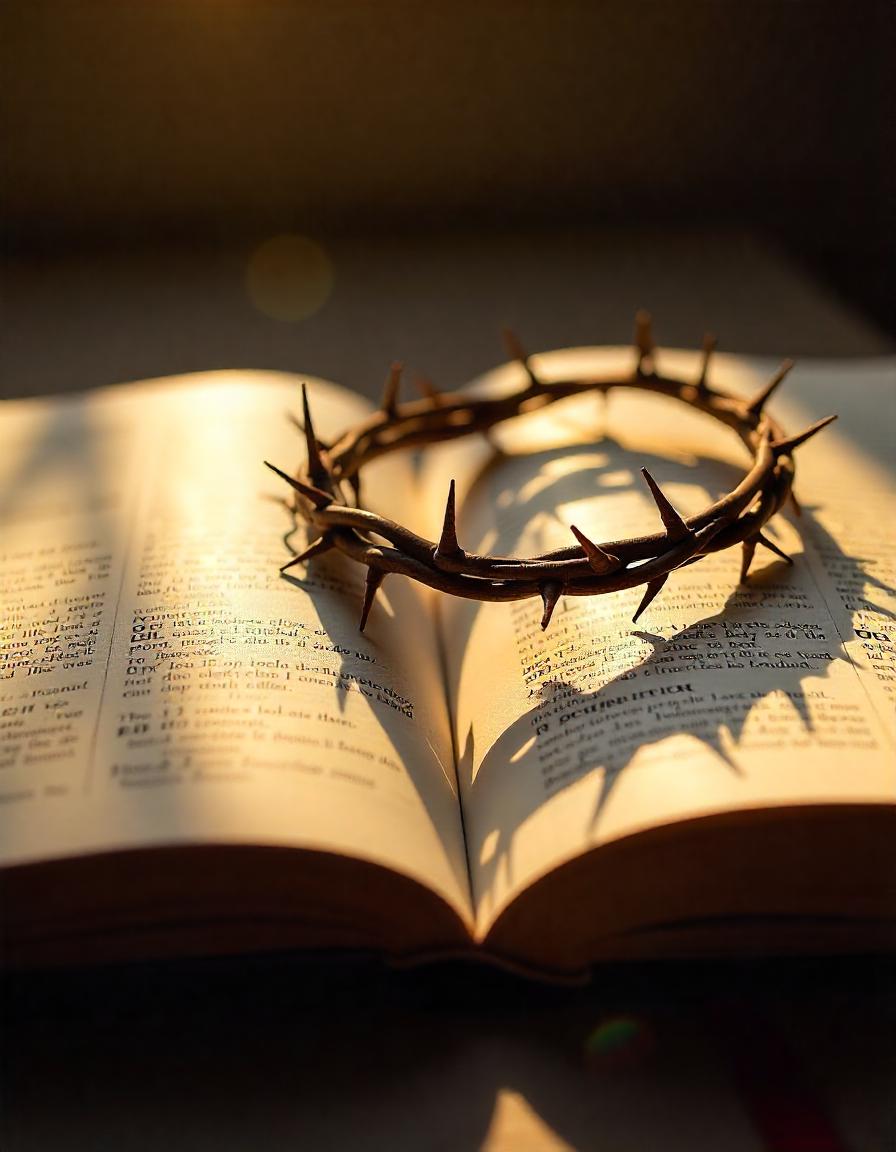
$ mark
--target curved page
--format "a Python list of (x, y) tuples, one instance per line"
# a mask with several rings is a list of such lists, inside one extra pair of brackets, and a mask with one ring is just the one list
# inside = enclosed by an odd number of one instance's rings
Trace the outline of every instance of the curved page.
[[(363, 636), (357, 628), (364, 572), (326, 556), (287, 579), (279, 576), (290, 519), (279, 501), (289, 489), (261, 465), (266, 458), (291, 471), (304, 450), (285, 413), (301, 409), (296, 378), (273, 373), (221, 372), (91, 393), (80, 398), (10, 403), (0, 412), (5, 450), (1, 465), (3, 622), (0, 656), (0, 864), (9, 864), (158, 844), (234, 843), (300, 846), (372, 860), (423, 882), (469, 920), (469, 892), (451, 741), (435, 636), (424, 596), (406, 581), (386, 581)], [(335, 435), (365, 412), (363, 401), (323, 381), (308, 382), (319, 436)], [(412, 475), (407, 461), (395, 460), (370, 468), (368, 499), (385, 492), (394, 515), (411, 517)]]
[[(748, 584), (739, 586), (740, 549), (728, 550), (675, 573), (636, 624), (631, 622), (644, 588), (600, 597), (567, 597), (558, 604), (547, 632), (540, 631), (541, 601), (493, 604), (445, 600), (441, 606), (459, 758), (459, 774), (479, 934), (529, 884), (569, 859), (631, 833), (713, 813), (788, 805), (894, 801), (896, 777), (893, 737), (894, 643), (893, 478), (883, 466), (853, 450), (838, 430), (851, 422), (846, 406), (885, 400), (894, 375), (892, 362), (866, 373), (869, 394), (848, 364), (839, 370), (843, 388), (830, 388), (833, 366), (821, 372), (820, 391), (841, 410), (842, 421), (797, 451), (797, 491), (806, 507), (799, 528), (790, 511), (773, 519), (767, 535), (796, 560), (790, 568), (772, 552), (759, 548)], [(750, 460), (734, 434), (720, 424), (667, 399), (620, 389), (609, 396), (572, 399), (513, 423), (497, 434), (506, 455), (491, 458), (488, 447), (446, 451), (433, 469), (432, 484), (443, 500), (449, 474), (458, 477), (459, 540), (469, 551), (528, 557), (572, 543), (571, 523), (599, 543), (658, 530), (660, 518), (638, 470), (646, 466), (681, 513), (691, 515), (737, 484)], [(632, 351), (584, 349), (533, 357), (536, 370), (549, 378), (633, 371)], [(754, 395), (772, 371), (719, 356), (711, 380), (717, 386)], [(659, 354), (659, 370), (695, 378), (698, 357), (668, 350)], [(486, 378), (481, 386), (498, 390), (520, 380), (521, 368), (510, 365)], [(795, 432), (811, 418), (773, 400), (772, 409)], [(812, 370), (796, 368), (793, 393), (812, 397)]]

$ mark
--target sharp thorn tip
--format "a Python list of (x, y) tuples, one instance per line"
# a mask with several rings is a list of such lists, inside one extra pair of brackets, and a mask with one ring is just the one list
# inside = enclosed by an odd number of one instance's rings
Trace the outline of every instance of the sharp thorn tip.
[(553, 581), (541, 585), (540, 590), (544, 608), (540, 623), (542, 631), (546, 630), (549, 624), (555, 608), (562, 594), (563, 588), (562, 584)]
[(319, 445), (314, 431), (308, 397), (307, 385), (303, 381), (301, 386), (302, 394), (304, 435), (305, 433), (308, 471), (310, 478), (315, 482), (324, 479), (327, 475), (327, 470), (320, 455)]
[(766, 403), (786, 377), (795, 364), (792, 360), (785, 359), (768, 382), (749, 403), (747, 407), (748, 412), (757, 417), (761, 414)]
[(692, 533), (687, 524), (662, 491), (647, 469), (642, 467), (641, 472), (649, 488), (670, 541), (679, 542), (690, 537)]
[(754, 539), (745, 539), (742, 543), (742, 560), (739, 578), (739, 582), (742, 584), (746, 582), (751, 564), (755, 553), (756, 543)]
[(462, 553), (457, 539), (456, 526), (456, 494), (455, 479), (450, 479), (441, 534), (436, 549), (436, 555), (449, 556), (456, 556)]
[(570, 530), (582, 548), (593, 570), (598, 574), (606, 574), (619, 567), (620, 562), (618, 557), (606, 551), (592, 541), (574, 525), (570, 525)]
[(364, 632), (377, 591), (383, 580), (385, 574), (380, 570), (372, 567), (368, 567), (365, 585), (364, 597), (359, 625), (359, 631)]
[(391, 365), (384, 386), (380, 408), (390, 417), (395, 416), (397, 409), (397, 402), (403, 369), (403, 363), (395, 360)]
[(788, 564), (792, 566), (794, 563), (793, 559), (777, 545), (761, 532), (756, 535), (757, 542), (761, 544)]
[(816, 422), (799, 434), (777, 441), (773, 441), (771, 447), (776, 456), (788, 455), (796, 448), (804, 443), (837, 419), (837, 415), (831, 415)]
[(646, 609), (658, 594), (668, 578), (668, 573), (655, 578), (647, 583), (645, 591), (641, 601), (632, 619), (632, 623), (637, 623), (640, 617)]

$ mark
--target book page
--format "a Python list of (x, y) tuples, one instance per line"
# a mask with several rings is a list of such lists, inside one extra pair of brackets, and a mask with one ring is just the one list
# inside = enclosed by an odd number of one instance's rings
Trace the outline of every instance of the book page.
[[(331, 553), (281, 576), (291, 518), (280, 502), (290, 490), (261, 463), (266, 458), (291, 472), (304, 456), (303, 442), (285, 416), (301, 409), (297, 378), (272, 373), (222, 372), (97, 392), (80, 398), (8, 403), (0, 412), (5, 454), (0, 466), (2, 637), (0, 644), (0, 865), (141, 846), (215, 843), (300, 846), (372, 860), (424, 882), (468, 920), (469, 890), (451, 741), (435, 636), (425, 599), (408, 581), (386, 579), (363, 636), (357, 628), (365, 570)], [(319, 437), (333, 436), (364, 414), (365, 403), (333, 385), (308, 382)], [(394, 515), (407, 514), (413, 488), (407, 460), (377, 461), (367, 477), (367, 497), (373, 505), (387, 491)], [(303, 526), (291, 537), (297, 550), (305, 546)]]
[[(779, 513), (766, 534), (795, 560), (792, 568), (766, 549), (758, 549), (747, 585), (739, 586), (740, 548), (717, 553), (673, 574), (636, 625), (631, 622), (644, 588), (604, 596), (562, 598), (544, 634), (540, 599), (495, 605), (445, 599), (441, 606), (459, 755), (459, 772), (479, 936), (517, 894), (556, 866), (603, 843), (641, 830), (701, 815), (766, 806), (895, 801), (894, 710), (896, 632), (892, 522), (894, 478), (883, 464), (856, 451), (838, 430), (851, 424), (843, 404), (876, 403), (892, 389), (894, 367), (890, 361), (867, 373), (870, 396), (842, 365), (841, 422), (798, 450), (796, 491), (805, 509), (801, 520)], [(530, 557), (572, 543), (571, 523), (598, 543), (656, 531), (661, 521), (638, 470), (646, 466), (681, 513), (690, 516), (736, 485), (750, 461), (733, 432), (673, 400), (616, 389), (604, 404), (599, 396), (569, 400), (507, 426), (495, 435), (507, 455), (490, 459), (486, 444), (440, 459), (432, 483), (444, 492), (449, 474), (458, 476), (459, 542), (470, 551)], [(632, 350), (578, 350), (532, 358), (545, 378), (633, 371)], [(753, 396), (771, 373), (719, 356), (711, 378), (714, 385)], [(699, 368), (695, 355), (661, 351), (658, 370), (693, 378)], [(801, 431), (811, 417), (775, 400), (769, 406), (789, 431)], [(519, 380), (520, 366), (507, 366), (484, 380), (483, 387), (501, 389)], [(796, 391), (811, 394), (805, 369)]]

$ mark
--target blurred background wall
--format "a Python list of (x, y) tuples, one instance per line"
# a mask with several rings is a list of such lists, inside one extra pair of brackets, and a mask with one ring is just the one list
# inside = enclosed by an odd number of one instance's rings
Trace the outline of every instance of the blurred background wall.
[(320, 0), (6, 0), (0, 9), (0, 137), (4, 157), (0, 205), (5, 249), (13, 257), (167, 242), (218, 243), (239, 234), (405, 234), (419, 230), (624, 228), (758, 228), (877, 324), (892, 331), (894, 154), (892, 79), (894, 3), (796, 0), (480, 0), (476, 3)]

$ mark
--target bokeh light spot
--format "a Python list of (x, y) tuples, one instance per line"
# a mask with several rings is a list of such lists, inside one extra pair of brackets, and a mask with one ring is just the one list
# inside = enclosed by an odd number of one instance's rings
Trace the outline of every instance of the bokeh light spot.
[(647, 1021), (627, 1014), (605, 1018), (586, 1037), (584, 1047), (586, 1060), (589, 1065), (606, 1070), (633, 1067), (643, 1062), (655, 1049), (655, 1037)]
[(280, 321), (295, 322), (307, 319), (322, 307), (331, 293), (334, 278), (332, 264), (326, 252), (320, 245), (306, 237), (295, 234), (282, 234), (267, 239), (254, 250), (249, 259), (247, 271), (247, 289), (254, 307), (267, 316)]

